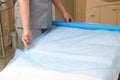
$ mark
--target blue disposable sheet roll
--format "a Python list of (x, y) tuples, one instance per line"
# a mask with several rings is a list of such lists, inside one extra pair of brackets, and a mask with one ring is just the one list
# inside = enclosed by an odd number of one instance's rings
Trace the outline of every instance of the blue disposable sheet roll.
[(68, 24), (65, 22), (57, 21), (53, 21), (52, 24), (53, 26), (57, 26), (58, 28), (58, 26), (62, 27), (66, 27), (77, 28), (85, 29), (96, 30), (105, 30), (112, 31), (116, 31), (120, 32), (120, 26), (104, 25), (102, 24), (96, 24), (84, 23), (76, 22), (72, 22)]

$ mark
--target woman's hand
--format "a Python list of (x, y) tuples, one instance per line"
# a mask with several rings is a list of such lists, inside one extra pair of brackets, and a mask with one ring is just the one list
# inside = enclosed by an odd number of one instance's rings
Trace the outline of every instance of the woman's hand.
[(22, 21), (23, 31), (22, 40), (25, 47), (26, 48), (28, 49), (28, 45), (31, 41), (31, 37), (32, 37), (30, 29), (30, 7), (29, 3), (30, 5), (30, 0), (18, 0), (19, 2), (19, 6), (21, 21)]
[(22, 40), (24, 45), (26, 49), (28, 49), (28, 45), (31, 41), (32, 37), (31, 31), (24, 31), (22, 36)]
[(60, 12), (61, 14), (64, 18), (67, 23), (74, 21), (73, 20), (73, 19), (68, 13), (64, 7), (61, 0), (52, 0), (52, 1), (56, 7)]
[(63, 16), (64, 18), (67, 23), (72, 22), (73, 22), (73, 19), (71, 15), (69, 15), (66, 11), (66, 14), (65, 12)]

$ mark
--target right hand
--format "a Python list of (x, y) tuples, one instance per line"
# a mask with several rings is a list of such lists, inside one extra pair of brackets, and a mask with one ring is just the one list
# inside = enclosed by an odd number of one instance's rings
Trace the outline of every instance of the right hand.
[(67, 23), (73, 22), (73, 19), (71, 15), (66, 12), (66, 14), (65, 12), (63, 16), (65, 20)]
[(31, 31), (27, 30), (29, 31), (24, 31), (22, 36), (22, 40), (24, 45), (26, 49), (28, 49), (28, 45), (31, 41), (32, 37)]

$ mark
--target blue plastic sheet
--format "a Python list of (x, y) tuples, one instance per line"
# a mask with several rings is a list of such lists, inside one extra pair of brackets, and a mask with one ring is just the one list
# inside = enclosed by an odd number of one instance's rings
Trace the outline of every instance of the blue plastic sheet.
[[(41, 68), (47, 70), (51, 70), (65, 73), (80, 74), (88, 75), (94, 77), (100, 78), (102, 80), (116, 80), (118, 75), (120, 71), (120, 32), (119, 34), (120, 29), (119, 27), (107, 26), (103, 25), (80, 23), (70, 23), (69, 25), (64, 22), (53, 22), (53, 26), (58, 26), (51, 29), (50, 29), (41, 36), (34, 40), (31, 44), (32, 45), (34, 45), (34, 48), (27, 50), (26, 49), (22, 51), (21, 50), (17, 50), (16, 53), (16, 55), (9, 65), (7, 67), (11, 66), (14, 67), (27, 66), (27, 67), (31, 66), (37, 68)], [(16, 60), (18, 57), (23, 59), (29, 62), (29, 64), (26, 63), (21, 65), (19, 63), (21, 62), (16, 62)]]
[(112, 31), (116, 31), (120, 32), (120, 26), (115, 26), (102, 24), (93, 24), (91, 23), (92, 24), (88, 23), (72, 22), (70, 23), (69, 24), (65, 22), (55, 21), (53, 21), (52, 25), (55, 26), (67, 27), (74, 28), (84, 29), (97, 30), (105, 30)]

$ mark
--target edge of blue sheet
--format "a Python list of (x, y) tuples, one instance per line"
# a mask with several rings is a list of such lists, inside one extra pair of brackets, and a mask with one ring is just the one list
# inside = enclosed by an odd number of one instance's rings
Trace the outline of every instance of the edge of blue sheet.
[(101, 30), (114, 31), (120, 32), (120, 26), (114, 26), (110, 25), (98, 24), (87, 23), (77, 22), (70, 22), (69, 24), (65, 22), (59, 21), (53, 21), (52, 24), (53, 26), (60, 27), (65, 27), (76, 28), (83, 29), (96, 30)]

